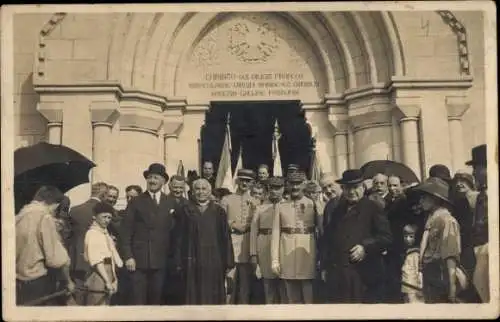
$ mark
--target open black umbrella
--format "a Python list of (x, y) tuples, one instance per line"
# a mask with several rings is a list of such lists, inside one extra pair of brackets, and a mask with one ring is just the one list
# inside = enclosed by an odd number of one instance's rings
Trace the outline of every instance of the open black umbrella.
[(31, 201), (36, 191), (43, 185), (51, 185), (59, 188), (62, 192), (66, 192), (75, 187), (81, 184), (89, 182), (89, 172), (95, 165), (93, 162), (81, 154), (70, 148), (63, 145), (56, 145), (43, 142), (30, 146), (17, 149), (14, 153), (14, 187), (16, 202), (16, 213), (25, 204)]
[(377, 174), (381, 173), (389, 176), (392, 175), (398, 176), (404, 182), (409, 184), (415, 182), (420, 182), (418, 178), (414, 172), (407, 166), (405, 164), (389, 160), (376, 160), (365, 163), (360, 169), (361, 170), (365, 179), (372, 178)]

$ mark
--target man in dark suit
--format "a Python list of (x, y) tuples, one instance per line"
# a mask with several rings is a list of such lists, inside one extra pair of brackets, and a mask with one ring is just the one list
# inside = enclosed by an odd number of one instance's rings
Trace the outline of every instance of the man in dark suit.
[(125, 217), (122, 222), (120, 235), (122, 258), (124, 259), (126, 268), (131, 274), (132, 287), (131, 292), (133, 305), (161, 305), (164, 282), (171, 241), (171, 231), (174, 225), (175, 202), (167, 197), (161, 190), (169, 178), (163, 165), (154, 162), (143, 174), (147, 184), (147, 191), (132, 199), (128, 204)]
[(202, 172), (202, 177), (207, 180), (208, 180), (211, 185), (213, 191), (214, 188), (215, 190), (216, 173), (215, 175), (214, 167), (213, 163), (210, 161), (206, 161), (203, 163)]
[[(72, 208), (69, 213), (69, 221), (71, 229), (71, 233), (69, 246), (71, 263), (71, 274), (77, 286), (78, 287), (82, 287), (87, 273), (90, 268), (89, 264), (84, 260), (84, 243), (85, 235), (93, 220), (93, 207), (98, 203), (105, 200), (107, 194), (108, 186), (105, 182), (99, 182), (92, 185), (91, 192), (91, 198), (82, 204), (79, 205)], [(78, 305), (84, 305), (84, 293), (82, 292), (76, 291), (74, 296), (75, 300)]]
[(169, 185), (169, 193), (167, 196), (167, 200), (176, 206), (173, 213), (175, 222), (175, 228), (172, 232), (171, 237), (172, 243), (169, 258), (170, 263), (167, 266), (164, 287), (164, 294), (166, 305), (181, 305), (185, 304), (186, 295), (185, 294), (185, 285), (186, 285), (184, 272), (181, 271), (180, 260), (175, 257), (180, 255), (182, 245), (181, 244), (183, 230), (180, 228), (181, 224), (185, 219), (186, 214), (183, 211), (183, 207), (188, 201), (184, 196), (186, 185), (186, 179), (180, 175), (174, 175), (170, 178)]
[(384, 267), (381, 252), (388, 247), (392, 240), (389, 223), (381, 207), (375, 201), (371, 200), (364, 195), (363, 177), (361, 170), (345, 170), (341, 179), (336, 181), (342, 185), (343, 193), (338, 205), (331, 210), (330, 219), (324, 232), (322, 251), (322, 276), (326, 279), (329, 301), (335, 303), (378, 303), (383, 299), (384, 273)]

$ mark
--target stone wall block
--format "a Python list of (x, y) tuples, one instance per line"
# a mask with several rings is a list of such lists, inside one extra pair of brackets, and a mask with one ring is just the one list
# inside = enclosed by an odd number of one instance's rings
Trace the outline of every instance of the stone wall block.
[(445, 102), (448, 115), (449, 118), (456, 118), (460, 119), (470, 107), (470, 105), (467, 99), (467, 97), (463, 96), (448, 96), (445, 98)]

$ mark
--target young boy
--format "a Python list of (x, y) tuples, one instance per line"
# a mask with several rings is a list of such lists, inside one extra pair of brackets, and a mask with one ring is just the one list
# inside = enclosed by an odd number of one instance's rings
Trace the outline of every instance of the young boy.
[(113, 241), (107, 229), (113, 215), (114, 208), (106, 203), (102, 202), (95, 205), (94, 210), (94, 221), (85, 235), (85, 241), (84, 256), (92, 268), (90, 273), (85, 282), (85, 287), (89, 289), (86, 299), (86, 305), (109, 305), (110, 297), (117, 292), (117, 284), (116, 267), (122, 267), (123, 263), (116, 249)]
[(419, 249), (416, 245), (416, 241), (417, 225), (405, 225), (403, 229), (403, 238), (406, 249), (406, 256), (402, 267), (401, 290), (404, 296), (405, 303), (423, 303), (422, 284), (422, 275), (419, 271)]

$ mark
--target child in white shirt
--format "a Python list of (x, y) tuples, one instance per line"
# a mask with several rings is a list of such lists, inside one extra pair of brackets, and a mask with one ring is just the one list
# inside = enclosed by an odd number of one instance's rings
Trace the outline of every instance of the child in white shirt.
[(416, 241), (417, 225), (406, 225), (403, 229), (403, 233), (404, 243), (406, 247), (406, 251), (404, 263), (402, 267), (401, 287), (401, 291), (403, 294), (405, 303), (424, 303), (422, 289), (422, 275), (419, 269), (419, 248), (415, 247)]

